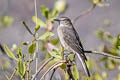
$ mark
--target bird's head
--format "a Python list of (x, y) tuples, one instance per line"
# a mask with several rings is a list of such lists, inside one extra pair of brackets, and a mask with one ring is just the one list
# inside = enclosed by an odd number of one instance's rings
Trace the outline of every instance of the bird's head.
[(67, 25), (71, 24), (71, 20), (67, 17), (61, 17), (57, 19), (55, 19), (53, 20), (59, 22), (60, 26), (62, 24), (63, 25)]

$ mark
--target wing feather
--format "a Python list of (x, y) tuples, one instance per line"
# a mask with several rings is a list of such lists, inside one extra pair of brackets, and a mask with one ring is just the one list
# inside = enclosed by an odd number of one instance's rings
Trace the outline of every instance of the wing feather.
[[(63, 37), (65, 41), (71, 48), (82, 56), (83, 56), (85, 60), (87, 60), (86, 56), (85, 56), (83, 47), (80, 41), (79, 37), (77, 33), (73, 27), (72, 28), (64, 27), (63, 32), (64, 36)], [(72, 44), (71, 45), (71, 43), (72, 43)]]

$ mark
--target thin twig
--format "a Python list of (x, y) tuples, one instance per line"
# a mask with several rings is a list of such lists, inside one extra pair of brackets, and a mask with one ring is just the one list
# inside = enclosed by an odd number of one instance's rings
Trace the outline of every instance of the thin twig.
[(42, 69), (52, 60), (55, 58), (53, 57), (49, 58), (37, 71), (38, 72), (34, 74), (31, 80), (34, 80), (36, 78), (34, 77), (38, 77), (37, 76)]
[(30, 76), (30, 65), (31, 61), (30, 60), (31, 58), (29, 53), (28, 63), (27, 74), (27, 80), (29, 80)]
[(34, 35), (25, 22), (24, 20), (23, 22), (22, 22), (25, 27), (30, 34), (34, 36)]
[(67, 67), (67, 72), (69, 76), (69, 80), (75, 80), (72, 74), (71, 69), (70, 67), (72, 66), (68, 64)]
[(0, 44), (0, 50), (4, 53), (6, 53), (1, 43)]
[(89, 8), (85, 11), (84, 11), (78, 16), (74, 19), (73, 24), (75, 24), (75, 23), (79, 18), (84, 16), (88, 14), (93, 11), (96, 6), (94, 3), (91, 8)]
[(60, 66), (64, 63), (66, 62), (64, 61), (62, 62), (58, 62), (52, 65), (43, 75), (40, 79), (41, 80), (46, 76), (48, 72), (59, 67)]
[(50, 80), (52, 80), (54, 74), (56, 70), (57, 69), (54, 69), (51, 75)]
[[(35, 61), (36, 59), (36, 72), (34, 73), (37, 73), (38, 69), (37, 70), (38, 64), (38, 57), (39, 45), (37, 40), (36, 43), (36, 53), (35, 51), (36, 56)], [(36, 33), (36, 37), (38, 37), (38, 33)], [(34, 79), (36, 80), (36, 78)]]
[(15, 74), (17, 70), (16, 68), (15, 68), (12, 74), (9, 79), (9, 80), (13, 80), (12, 79)]
[[(35, 51), (36, 56), (35, 61), (36, 59), (36, 69), (35, 73), (37, 74), (38, 68), (37, 70), (38, 64), (38, 54), (39, 48), (38, 44), (39, 46), (38, 41), (36, 41), (36, 53)], [(34, 5), (35, 3), (34, 7), (35, 5), (35, 16), (37, 17), (37, 6), (36, 2), (37, 4), (36, 0), (34, 0)], [(38, 37), (38, 33), (36, 31), (35, 33), (35, 37), (37, 38)], [(37, 25), (37, 18), (36, 19), (36, 27)], [(36, 80), (37, 80), (36, 76), (35, 79)]]
[(115, 56), (104, 52), (96, 51), (85, 51), (85, 53), (90, 53), (95, 54), (102, 55), (110, 57), (117, 59), (120, 59), (120, 57), (119, 56)]

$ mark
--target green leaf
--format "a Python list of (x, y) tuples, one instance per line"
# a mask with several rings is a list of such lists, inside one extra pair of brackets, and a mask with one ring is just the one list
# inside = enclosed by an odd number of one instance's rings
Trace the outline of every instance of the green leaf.
[(105, 37), (107, 40), (112, 41), (113, 41), (113, 37), (111, 36), (109, 32), (106, 32)]
[(11, 24), (13, 23), (14, 19), (12, 17), (8, 16), (2, 16), (2, 18), (0, 20), (0, 26), (4, 26), (7, 27)]
[(69, 76), (67, 72), (65, 72), (65, 80), (69, 80)]
[(69, 56), (68, 56), (71, 61), (75, 60), (74, 59), (74, 54), (69, 54)]
[(54, 38), (56, 39), (52, 39), (50, 42), (54, 45), (57, 45), (59, 41), (59, 38)]
[(62, 59), (62, 57), (59, 53), (58, 51), (54, 50), (50, 52), (50, 55), (58, 59)]
[(61, 56), (64, 50), (62, 46), (60, 44), (58, 51)]
[(54, 21), (55, 18), (56, 20), (56, 18), (58, 14), (58, 13), (57, 9), (54, 8), (51, 13), (51, 19), (50, 17), (51, 21)]
[(10, 58), (17, 60), (17, 59), (13, 53), (8, 47), (5, 43), (4, 46), (5, 51)]
[(40, 27), (40, 25), (38, 25), (35, 27), (35, 31), (38, 31)]
[(19, 74), (23, 77), (24, 76), (26, 71), (25, 64), (24, 65), (21, 59), (19, 59), (17, 69), (18, 67), (18, 70)]
[(64, 64), (60, 66), (64, 71), (66, 67), (66, 64)]
[(17, 56), (21, 58), (23, 58), (23, 56), (22, 49), (20, 47), (18, 50)]
[(99, 29), (96, 33), (97, 36), (102, 40), (104, 40), (104, 33), (102, 29)]
[(22, 44), (27, 46), (29, 43), (28, 41), (27, 41)]
[(119, 49), (120, 43), (120, 36), (119, 34), (115, 40), (114, 47), (115, 49)]
[(75, 79), (75, 80), (79, 80), (79, 73), (77, 69), (77, 66), (75, 64), (73, 67), (73, 72), (72, 73)]
[(31, 44), (28, 51), (29, 51), (29, 54), (33, 54), (35, 51), (36, 47), (36, 43), (32, 43), (34, 44)]
[(51, 13), (52, 18), (53, 17), (56, 17), (58, 13), (58, 11), (54, 8)]
[(40, 9), (43, 16), (47, 19), (49, 19), (50, 13), (49, 15), (49, 10), (46, 6), (42, 5), (41, 7), (40, 5)]
[(43, 21), (39, 18), (38, 18), (35, 16), (33, 16), (32, 19), (35, 24), (36, 22), (36, 18), (37, 20), (37, 25), (40, 25), (40, 27), (46, 28), (46, 24), (43, 22), (45, 21)]
[(40, 36), (37, 40), (45, 40), (49, 37), (54, 36), (54, 33), (50, 32), (45, 32), (44, 34)]

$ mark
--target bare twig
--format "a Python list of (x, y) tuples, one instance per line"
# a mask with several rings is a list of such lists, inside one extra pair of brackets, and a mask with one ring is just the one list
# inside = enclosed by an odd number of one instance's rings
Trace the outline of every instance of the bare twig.
[[(34, 73), (37, 73), (38, 69), (37, 70), (38, 64), (38, 57), (39, 45), (37, 40), (36, 43), (36, 52), (33, 54), (36, 54), (35, 60), (36, 62), (36, 72)], [(38, 37), (38, 33), (36, 33), (36, 37)], [(35, 78), (35, 80), (36, 80), (36, 79)]]
[(30, 66), (31, 60), (30, 62), (31, 58), (30, 53), (28, 56), (28, 63), (27, 74), (27, 80), (29, 80), (30, 76)]
[(42, 69), (52, 60), (55, 58), (53, 57), (49, 58), (37, 71), (34, 75), (33, 75), (31, 80), (34, 80), (36, 78), (34, 77), (38, 77), (37, 76)]
[(89, 8), (85, 11), (84, 11), (78, 16), (74, 19), (73, 24), (75, 24), (75, 23), (79, 18), (84, 16), (88, 14), (93, 11), (96, 6), (94, 3), (91, 8)]
[[(39, 48), (38, 44), (39, 46), (38, 41), (36, 41), (36, 53), (35, 51), (36, 57), (35, 56), (36, 65), (36, 69), (35, 74), (37, 74), (38, 68), (37, 70), (38, 64), (38, 54)], [(35, 3), (34, 7), (35, 5), (35, 16), (37, 17), (37, 6), (36, 2), (37, 4), (36, 0), (34, 0), (34, 5)], [(35, 36), (37, 39), (38, 35), (38, 32), (35, 31)], [(37, 18), (36, 19), (36, 27), (37, 25)], [(36, 76), (35, 79), (36, 80), (37, 80)]]
[(25, 27), (30, 34), (34, 36), (34, 35), (25, 22), (24, 20), (23, 22), (22, 22)]
[(64, 61), (60, 61), (62, 62), (58, 62), (52, 65), (43, 75), (40, 79), (41, 80), (46, 76), (48, 72), (59, 67), (60, 66), (64, 63), (66, 62)]
[(50, 80), (52, 80), (54, 74), (56, 70), (57, 69), (54, 69), (51, 75)]
[(4, 53), (6, 53), (1, 43), (0, 44), (0, 50)]
[(9, 80), (13, 80), (12, 79), (15, 74), (17, 70), (16, 68), (15, 68), (12, 74), (9, 79)]
[(94, 54), (102, 55), (110, 57), (117, 59), (120, 59), (120, 57), (119, 56), (115, 56), (110, 54), (98, 51), (85, 51), (85, 53), (89, 53)]
[(69, 76), (69, 80), (75, 80), (72, 74), (71, 69), (70, 67), (72, 66), (68, 64), (67, 67), (67, 72)]

